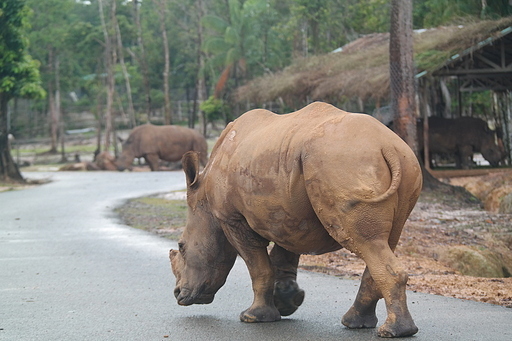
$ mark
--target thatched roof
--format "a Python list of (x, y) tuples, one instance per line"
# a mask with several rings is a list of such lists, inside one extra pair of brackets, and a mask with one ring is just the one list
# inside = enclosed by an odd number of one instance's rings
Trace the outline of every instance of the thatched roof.
[[(298, 60), (280, 72), (258, 78), (237, 89), (236, 94), (236, 101), (261, 104), (281, 99), (289, 103), (319, 100), (340, 102), (344, 99), (357, 98), (364, 100), (387, 101), (389, 97), (389, 33), (368, 35), (344, 46), (342, 51)], [(497, 36), (503, 29), (512, 26), (512, 16), (498, 21), (483, 21), (469, 25), (445, 27), (416, 31), (414, 35), (414, 57), (418, 73), (425, 71), (429, 73), (439, 69), (448, 63), (453, 55), (460, 53), (490, 37)]]

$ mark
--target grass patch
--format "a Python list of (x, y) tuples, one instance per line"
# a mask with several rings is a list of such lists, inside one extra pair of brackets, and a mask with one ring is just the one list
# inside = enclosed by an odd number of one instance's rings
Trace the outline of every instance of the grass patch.
[(50, 180), (46, 179), (30, 180), (32, 179), (25, 179), (25, 183), (21, 183), (13, 181), (12, 182), (0, 181), (0, 192), (3, 192), (15, 190), (20, 190), (39, 185), (44, 184), (50, 182)]
[[(38, 154), (36, 155), (45, 154), (48, 152), (50, 148), (46, 146), (36, 147), (25, 146), (25, 147), (17, 149), (16, 147), (12, 148), (13, 153), (19, 152), (22, 156), (27, 154), (29, 155)], [(74, 153), (78, 152), (83, 153), (92, 153), (96, 150), (97, 146), (89, 144), (90, 145), (65, 145), (65, 153)], [(61, 154), (60, 147), (56, 154)]]
[(167, 200), (156, 195), (153, 196), (130, 199), (121, 206), (114, 210), (126, 225), (154, 233), (170, 239), (178, 240), (186, 223), (187, 213), (187, 205), (186, 200)]
[(0, 192), (10, 191), (18, 189), (22, 189), (28, 186), (26, 184), (11, 182), (4, 182), (0, 181)]

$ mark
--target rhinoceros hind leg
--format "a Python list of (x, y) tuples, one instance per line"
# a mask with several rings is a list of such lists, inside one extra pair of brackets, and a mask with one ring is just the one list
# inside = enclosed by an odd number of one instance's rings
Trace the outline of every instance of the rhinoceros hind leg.
[(375, 314), (364, 315), (357, 311), (352, 307), (351, 307), (347, 313), (343, 316), (342, 320), (342, 324), (351, 329), (374, 328), (377, 324), (378, 320)]
[(294, 313), (303, 302), (304, 300), (305, 294), (304, 290), (300, 289), (298, 285), (295, 280), (289, 280), (276, 281), (274, 291), (274, 301), (275, 305), (282, 316), (288, 316)]
[(377, 324), (378, 320), (375, 313), (376, 304), (382, 296), (376, 288), (375, 283), (369, 272), (368, 266), (366, 267), (361, 280), (361, 284), (354, 303), (347, 313), (342, 317), (342, 324), (349, 328), (374, 328)]
[(411, 336), (417, 333), (418, 329), (412, 320), (407, 323), (397, 323), (393, 325), (388, 325), (386, 324), (378, 328), (378, 333), (377, 333), (379, 337), (384, 337), (388, 338), (395, 337), (406, 337)]
[(370, 302), (374, 301), (377, 293), (382, 294), (386, 304), (387, 314), (387, 318), (385, 322), (378, 330), (378, 335), (382, 337), (402, 337), (414, 335), (418, 330), (413, 320), (407, 307), (406, 290), (406, 285), (408, 278), (406, 271), (402, 268), (388, 244), (387, 240), (376, 240), (371, 243), (371, 247), (362, 248), (361, 255), (367, 266), (373, 280), (376, 289), (373, 292), (374, 297), (370, 297)]
[(240, 321), (250, 323), (265, 322), (272, 322), (281, 320), (281, 315), (278, 310), (274, 307), (268, 306), (261, 306), (257, 307), (252, 307), (244, 311), (240, 315)]

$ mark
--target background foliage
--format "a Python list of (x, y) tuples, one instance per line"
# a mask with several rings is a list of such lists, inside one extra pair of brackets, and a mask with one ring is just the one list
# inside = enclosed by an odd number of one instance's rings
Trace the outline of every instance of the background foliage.
[[(164, 14), (166, 31), (169, 42), (170, 74), (169, 78), (170, 94), (174, 122), (196, 121), (201, 108), (193, 103), (196, 98), (204, 100), (214, 95), (229, 106), (229, 110), (235, 117), (247, 108), (238, 108), (230, 103), (230, 97), (234, 89), (261, 75), (275, 73), (299, 59), (328, 53), (366, 34), (377, 32), (389, 32), (390, 2), (385, 0), (169, 0), (165, 2)], [(28, 52), (40, 65), (43, 88), (50, 94), (60, 89), (60, 108), (66, 129), (95, 125), (94, 120), (83, 121), (75, 113), (88, 112), (101, 121), (105, 110), (106, 82), (105, 41), (98, 12), (99, 0), (25, 0), (31, 11)], [(158, 0), (102, 0), (109, 33), (115, 36), (114, 16), (118, 25), (123, 48), (117, 52), (114, 68), (115, 89), (114, 116), (118, 127), (130, 127), (127, 104), (132, 99), (137, 125), (149, 121), (161, 123), (164, 101), (163, 71), (165, 62), (163, 49)], [(450, 1), (434, 0), (414, 0), (414, 28), (425, 28), (509, 16), (512, 10), (508, 0), (488, 1), (484, 8), (481, 0)], [(44, 99), (34, 100), (19, 105), (13, 110), (12, 129), (20, 137), (47, 136), (51, 95)], [(128, 93), (120, 61), (122, 53), (131, 89)], [(205, 92), (204, 96), (198, 97), (198, 90)], [(147, 96), (151, 100), (147, 109)], [(113, 13), (113, 1), (117, 2)]]

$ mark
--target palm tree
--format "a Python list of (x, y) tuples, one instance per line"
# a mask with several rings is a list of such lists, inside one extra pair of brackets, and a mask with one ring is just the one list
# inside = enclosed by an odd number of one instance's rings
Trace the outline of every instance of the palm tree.
[(215, 86), (215, 97), (220, 98), (227, 84), (228, 80), (232, 77), (237, 88), (246, 73), (250, 55), (253, 60), (259, 55), (261, 42), (257, 35), (256, 25), (253, 25), (253, 19), (250, 14), (249, 8), (245, 2), (242, 6), (238, 0), (229, 0), (228, 4), (229, 10), (229, 19), (225, 20), (217, 16), (209, 15), (205, 16), (202, 21), (203, 25), (210, 31), (211, 35), (205, 39), (204, 51), (210, 55), (209, 66), (213, 69), (220, 67), (222, 70)]

